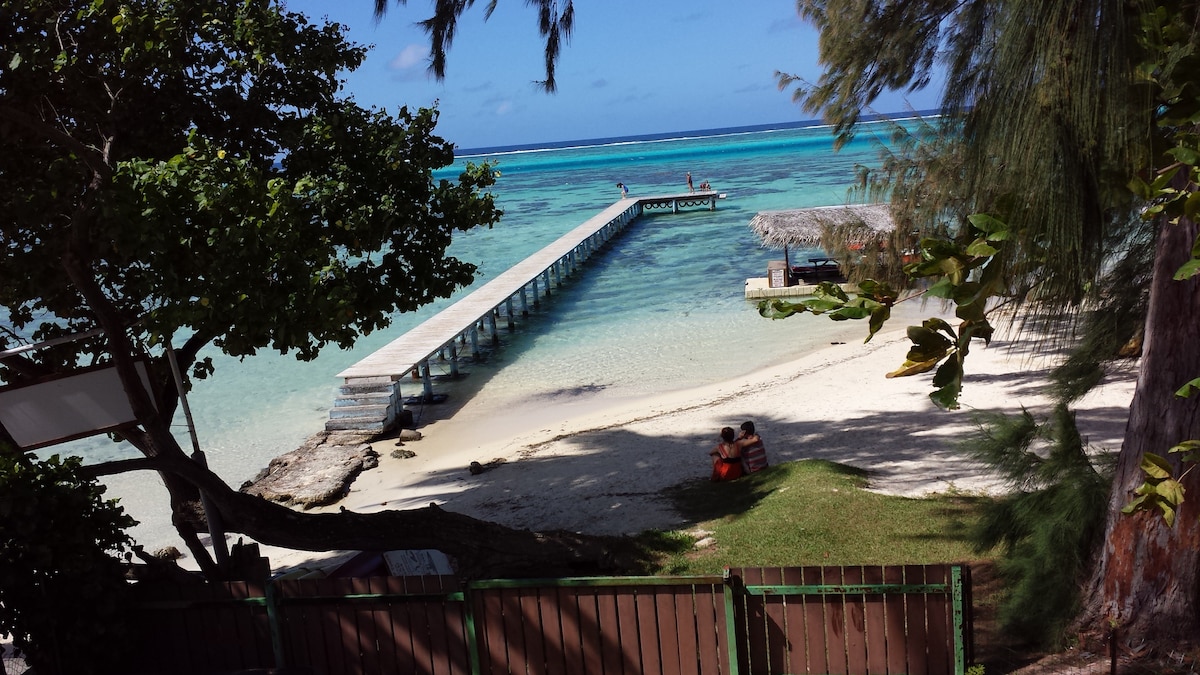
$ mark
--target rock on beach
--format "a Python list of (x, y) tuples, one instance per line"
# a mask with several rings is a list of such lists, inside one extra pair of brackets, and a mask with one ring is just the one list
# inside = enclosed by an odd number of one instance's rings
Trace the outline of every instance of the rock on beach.
[(310, 508), (335, 503), (345, 495), (354, 479), (363, 471), (378, 466), (378, 455), (370, 443), (376, 438), (370, 435), (321, 432), (311, 437), (297, 449), (275, 458), (254, 478), (243, 485), (240, 490), (284, 505)]

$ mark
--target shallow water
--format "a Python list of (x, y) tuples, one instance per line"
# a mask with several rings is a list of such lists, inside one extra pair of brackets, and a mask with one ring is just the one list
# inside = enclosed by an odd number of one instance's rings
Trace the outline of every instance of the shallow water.
[[(189, 398), (199, 439), (213, 470), (235, 486), (249, 479), (273, 457), (291, 450), (324, 426), (339, 383), (336, 374), (605, 208), (620, 196), (616, 182), (625, 182), (633, 196), (684, 192), (687, 170), (697, 185), (706, 180), (726, 196), (713, 212), (701, 209), (642, 217), (597, 253), (536, 313), (498, 348), (462, 382), (438, 386), (456, 396), (486, 396), (498, 403), (568, 396), (625, 396), (658, 393), (736, 377), (790, 359), (845, 335), (848, 326), (810, 317), (774, 322), (758, 317), (754, 304), (742, 298), (745, 278), (765, 276), (767, 261), (783, 257), (781, 252), (763, 249), (747, 225), (758, 211), (844, 203), (858, 164), (874, 165), (888, 127), (867, 127), (854, 142), (834, 154), (828, 128), (796, 129), (468, 157), (498, 161), (501, 176), (493, 191), (505, 214), (499, 226), (458, 235), (450, 252), (480, 266), (475, 285), (420, 311), (396, 317), (393, 327), (362, 339), (352, 351), (330, 350), (309, 364), (269, 352), (241, 362), (217, 355), (215, 377), (198, 383)], [(139, 522), (133, 536), (151, 548), (173, 542), (164, 493), (156, 478), (140, 475), (111, 478), (110, 491)], [(136, 454), (99, 438), (71, 444), (70, 449), (96, 460)], [(177, 434), (191, 447), (181, 414)], [(807, 253), (792, 251), (793, 260)]]

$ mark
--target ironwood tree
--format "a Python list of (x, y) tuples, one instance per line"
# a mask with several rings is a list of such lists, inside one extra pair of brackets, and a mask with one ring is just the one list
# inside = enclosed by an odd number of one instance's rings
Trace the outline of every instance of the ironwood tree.
[[(936, 153), (893, 167), (883, 182), (905, 220), (931, 230), (949, 225), (952, 236), (922, 241), (923, 260), (910, 271), (939, 277), (939, 294), (955, 302), (964, 326), (982, 320), (996, 299), (1019, 305), (1030, 313), (1072, 315), (1071, 308), (1101, 310), (1110, 303), (1143, 307), (1139, 377), (1109, 499), (1103, 543), (1086, 584), (1078, 630), (1098, 638), (1115, 628), (1121, 640), (1137, 650), (1195, 648), (1199, 635), (1200, 504), (1181, 496), (1200, 490), (1200, 474), (1188, 470), (1187, 442), (1200, 437), (1200, 401), (1176, 394), (1200, 374), (1200, 284), (1195, 277), (1198, 239), (1196, 189), (1196, 88), (1197, 4), (1188, 2), (1149, 3), (1094, 0), (1063, 2), (943, 2), (939, 0), (881, 3), (864, 0), (800, 0), (799, 12), (820, 27), (824, 75), (815, 83), (799, 83), (798, 97), (808, 109), (822, 112), (842, 133), (851, 134), (859, 116), (883, 90), (925, 86), (936, 63), (945, 69), (945, 155)], [(1136, 282), (1119, 288), (1102, 280), (1147, 250), (1153, 251)], [(962, 377), (961, 360), (934, 376), (943, 404), (950, 403)], [(939, 357), (966, 347), (972, 335), (947, 331)], [(917, 345), (909, 356), (932, 369), (931, 342)], [(1069, 337), (1067, 325), (1051, 338)]]
[[(0, 350), (49, 340), (54, 346), (5, 356), (0, 374), (9, 383), (26, 382), (96, 364), (114, 364), (138, 423), (113, 434), (141, 451), (143, 458), (90, 467), (94, 476), (129, 470), (157, 471), (169, 489), (175, 526), (207, 574), (222, 574), (198, 540), (194, 504), (202, 489), (228, 530), (264, 543), (305, 550), (437, 548), (457, 557), (466, 575), (486, 567), (496, 573), (598, 571), (618, 553), (611, 542), (568, 534), (518, 532), (431, 508), (374, 515), (300, 513), (236, 491), (185, 454), (170, 429), (178, 404), (166, 347), (172, 344), (179, 367), (193, 379), (215, 375), (202, 349), (212, 346), (233, 357), (251, 357), (264, 348), (312, 360), (325, 346), (350, 347), (358, 337), (387, 326), (395, 313), (415, 309), (472, 281), (475, 265), (445, 254), (454, 233), (498, 222), (500, 213), (486, 189), (495, 177), (489, 165), (469, 166), (456, 180), (433, 179), (433, 171), (453, 161), (453, 145), (435, 134), (436, 109), (394, 111), (362, 108), (340, 92), (343, 74), (361, 65), (366, 50), (346, 41), (342, 25), (314, 23), (271, 0), (244, 3), (81, 0), (3, 0), (0, 7), (0, 237), (4, 260), (0, 268)], [(152, 387), (141, 386), (137, 362), (148, 364)]]

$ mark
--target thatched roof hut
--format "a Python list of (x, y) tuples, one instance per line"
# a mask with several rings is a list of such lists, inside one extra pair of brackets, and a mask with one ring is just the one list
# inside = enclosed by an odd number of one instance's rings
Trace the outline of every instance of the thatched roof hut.
[(823, 245), (822, 239), (827, 228), (835, 227), (852, 238), (887, 240), (895, 228), (888, 203), (877, 204), (816, 207), (812, 208), (760, 212), (750, 221), (749, 226), (761, 239), (764, 245), (771, 248), (815, 248)]

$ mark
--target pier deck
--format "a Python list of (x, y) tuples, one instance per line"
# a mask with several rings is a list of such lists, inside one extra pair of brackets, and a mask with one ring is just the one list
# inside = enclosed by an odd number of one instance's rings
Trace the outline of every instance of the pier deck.
[(674, 213), (687, 206), (707, 206), (711, 211), (722, 196), (713, 190), (681, 194), (623, 198), (424, 322), (337, 375), (344, 383), (326, 426), (327, 430), (349, 429), (379, 431), (391, 427), (403, 404), (399, 389), (399, 380), (416, 371), (422, 378), (422, 400), (434, 401), (428, 362), (439, 355), (451, 363), (452, 373), (457, 374), (457, 360), (470, 342), (470, 352), (477, 353), (480, 329), (490, 332), (492, 341), (497, 343), (496, 318), (502, 315), (510, 329), (514, 328), (518, 302), (520, 314), (527, 314), (530, 303), (536, 304), (550, 293), (552, 284), (559, 283), (597, 249), (645, 211), (656, 209), (669, 209)]

